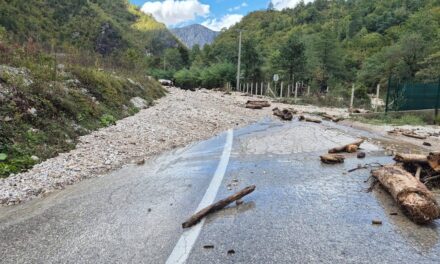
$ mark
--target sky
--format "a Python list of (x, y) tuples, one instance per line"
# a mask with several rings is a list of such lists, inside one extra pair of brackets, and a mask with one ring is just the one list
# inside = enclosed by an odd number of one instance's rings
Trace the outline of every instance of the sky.
[[(166, 24), (170, 28), (180, 27), (196, 23), (201, 24), (215, 31), (219, 31), (223, 28), (228, 28), (241, 20), (247, 13), (257, 10), (266, 9), (269, 4), (270, 0), (131, 0), (132, 3), (138, 5), (143, 12), (151, 14), (159, 21)], [(275, 8), (279, 10), (288, 7), (293, 7), (302, 0), (272, 0)], [(310, 0), (304, 1), (309, 2)]]

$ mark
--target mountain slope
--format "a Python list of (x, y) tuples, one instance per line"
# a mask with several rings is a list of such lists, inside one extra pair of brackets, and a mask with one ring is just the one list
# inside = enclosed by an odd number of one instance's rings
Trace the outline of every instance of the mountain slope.
[(40, 43), (49, 43), (59, 46), (67, 44), (83, 50), (93, 50), (105, 56), (115, 52), (120, 52), (132, 48), (142, 51), (146, 50), (155, 53), (161, 53), (165, 48), (176, 47), (180, 44), (163, 24), (157, 22), (152, 17), (141, 12), (125, 0), (85, 0), (69, 1), (47, 0), (42, 1), (34, 0), (16, 0), (12, 1), (0, 1), (0, 26), (4, 27), (17, 41), (23, 42), (31, 38)]
[(199, 24), (195, 24), (187, 26), (180, 28), (173, 29), (170, 31), (188, 47), (191, 48), (196, 44), (202, 47), (207, 44), (211, 44), (215, 39), (218, 36), (219, 32), (213, 31), (210, 29)]

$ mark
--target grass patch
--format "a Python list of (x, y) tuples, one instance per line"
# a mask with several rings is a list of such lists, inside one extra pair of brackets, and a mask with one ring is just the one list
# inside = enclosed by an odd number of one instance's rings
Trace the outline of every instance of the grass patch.
[[(97, 129), (115, 124), (117, 120), (133, 115), (138, 111), (129, 101), (134, 97), (140, 97), (152, 104), (155, 99), (159, 98), (165, 94), (163, 88), (156, 82), (142, 76), (128, 76), (124, 74), (77, 66), (68, 68), (55, 79), (48, 75), (43, 75), (44, 63), (41, 67), (30, 67), (27, 76), (18, 76), (1, 74), (9, 78), (2, 78), (1, 84), (3, 88), (0, 101), (0, 177), (7, 177), (11, 174), (26, 171), (39, 162), (55, 156), (59, 153), (68, 151), (74, 148), (78, 137)], [(28, 86), (20, 78), (32, 79), (32, 83)]]
[(365, 123), (376, 125), (382, 125), (386, 124), (391, 125), (409, 125), (418, 126), (427, 125), (429, 124), (427, 120), (426, 121), (423, 117), (413, 114), (405, 114), (397, 116), (393, 115), (388, 115), (383, 114), (369, 117), (365, 116), (356, 116), (352, 117), (353, 120)]

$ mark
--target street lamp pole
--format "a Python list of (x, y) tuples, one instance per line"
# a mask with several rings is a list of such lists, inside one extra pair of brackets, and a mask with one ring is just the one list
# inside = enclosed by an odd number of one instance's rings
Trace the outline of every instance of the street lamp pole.
[(241, 66), (241, 57), (242, 39), (242, 32), (240, 29), (239, 36), (239, 40), (238, 57), (237, 73), (237, 77), (236, 86), (237, 92), (240, 88)]

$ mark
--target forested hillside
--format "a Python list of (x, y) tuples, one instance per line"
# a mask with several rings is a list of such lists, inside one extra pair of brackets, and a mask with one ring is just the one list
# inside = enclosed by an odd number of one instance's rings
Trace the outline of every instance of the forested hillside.
[(187, 50), (166, 28), (163, 24), (157, 22), (150, 16), (144, 14), (125, 0), (83, 0), (71, 1), (49, 0), (0, 0), (0, 177), (23, 171), (37, 163), (74, 147), (78, 137), (98, 128), (114, 124), (117, 120), (128, 116), (152, 104), (154, 100), (166, 94), (160, 84), (147, 75), (162, 75), (168, 70), (163, 65), (163, 57), (168, 54), (182, 58), (187, 57)]
[[(285, 81), (295, 79), (307, 82), (316, 90), (325, 90), (327, 86), (332, 87), (331, 91), (345, 95), (352, 82), (365, 91), (374, 88), (379, 82), (385, 86), (390, 75), (403, 80), (414, 80), (430, 81), (437, 80), (440, 74), (440, 1), (436, 0), (317, 0), (312, 3), (301, 3), (294, 8), (281, 11), (269, 10), (254, 12), (245, 17), (242, 21), (228, 30), (221, 33), (214, 43), (202, 51), (196, 49), (192, 51), (193, 61), (191, 71), (182, 70), (175, 75), (178, 81), (185, 85), (203, 85), (207, 79), (217, 79), (234, 83), (234, 66), (237, 62), (238, 30), (243, 30), (243, 40), (242, 73), (245, 81), (254, 81), (269, 80), (274, 73), (279, 73)], [(206, 74), (206, 67), (223, 69)]]

